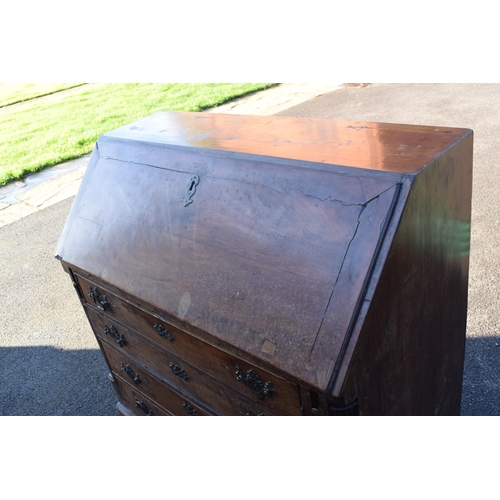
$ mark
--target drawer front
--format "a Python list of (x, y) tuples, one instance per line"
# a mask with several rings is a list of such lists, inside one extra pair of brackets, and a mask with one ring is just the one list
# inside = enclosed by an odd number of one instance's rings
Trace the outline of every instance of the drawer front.
[(138, 416), (166, 416), (170, 414), (143, 394), (134, 387), (125, 382), (125, 381), (115, 374), (113, 374), (114, 382), (117, 387), (121, 397), (121, 403), (125, 405), (131, 412)]
[(136, 386), (121, 378), (119, 374), (113, 373), (113, 376), (118, 386), (122, 398), (122, 402), (135, 414), (141, 416), (168, 416), (172, 415), (177, 416), (208, 416), (211, 414), (197, 404), (171, 390), (167, 387), (164, 388), (164, 396), (166, 401), (168, 401), (168, 409), (162, 407), (159, 402), (154, 401), (139, 390)]
[[(225, 415), (270, 415), (269, 411), (265, 408), (217, 381), (208, 375), (198, 370), (187, 362), (168, 353), (164, 352), (120, 326), (117, 331), (127, 340), (122, 349), (116, 343), (108, 344), (109, 339), (97, 333), (102, 340), (101, 346), (113, 371), (119, 374), (132, 384), (166, 408), (170, 409), (170, 396), (164, 390), (166, 384), (149, 372), (149, 368), (182, 391), (187, 393), (195, 399), (212, 408), (218, 413)], [(105, 318), (92, 311), (87, 312), (94, 328), (103, 331)]]
[(294, 415), (302, 415), (301, 409), (298, 386), (288, 382), (248, 363), (242, 361), (184, 332), (168, 322), (160, 319), (118, 297), (105, 288), (90, 281), (76, 274), (77, 279), (86, 303), (92, 307), (100, 309), (102, 313), (108, 316), (118, 324), (125, 325), (162, 348), (179, 357), (186, 360), (219, 380), (280, 413)]
[(197, 409), (191, 414), (204, 415), (215, 414), (215, 412), (205, 408), (202, 404), (196, 401), (192, 397), (176, 392), (164, 382), (151, 373), (146, 367), (135, 360), (126, 356), (122, 353), (102, 342), (101, 345), (111, 367), (113, 372), (114, 377), (122, 377), (132, 386), (153, 401), (173, 414), (179, 414), (190, 415), (190, 408)]

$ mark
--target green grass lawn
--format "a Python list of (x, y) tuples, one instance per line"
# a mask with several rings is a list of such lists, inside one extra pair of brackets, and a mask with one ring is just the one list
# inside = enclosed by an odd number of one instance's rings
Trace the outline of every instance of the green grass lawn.
[[(50, 99), (27, 101), (20, 105), (0, 107), (0, 186), (42, 169), (70, 159), (76, 158), (91, 151), (97, 139), (101, 134), (161, 110), (200, 111), (221, 104), (230, 100), (268, 87), (273, 84), (104, 84), (92, 86), (81, 86), (73, 92), (52, 94)], [(0, 87), (0, 99), (29, 92), (27, 88), (2, 93)]]

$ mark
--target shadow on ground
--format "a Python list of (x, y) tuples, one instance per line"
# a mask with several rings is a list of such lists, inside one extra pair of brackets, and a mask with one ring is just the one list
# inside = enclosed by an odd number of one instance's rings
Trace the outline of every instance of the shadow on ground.
[(481, 337), (467, 338), (466, 343), (466, 349), (462, 403), (461, 414), (465, 416), (485, 416), (500, 415), (500, 336), (493, 336), (491, 337)]
[(0, 347), (0, 379), (9, 383), (2, 383), (0, 387), (0, 415), (23, 416), (60, 416), (64, 415), (83, 416), (104, 416), (117, 415), (115, 408), (117, 400), (116, 395), (108, 378), (108, 370), (102, 355), (99, 350), (64, 350), (48, 346), (37, 347)]
[[(37, 347), (0, 347), (0, 378), (3, 382), (0, 387), (0, 415), (21, 416), (113, 416), (118, 415), (115, 409), (117, 398), (108, 377), (108, 370), (103, 357), (99, 350), (90, 349), (78, 350), (65, 350), (47, 346)], [(500, 415), (500, 337), (467, 339), (462, 405), (462, 416)]]

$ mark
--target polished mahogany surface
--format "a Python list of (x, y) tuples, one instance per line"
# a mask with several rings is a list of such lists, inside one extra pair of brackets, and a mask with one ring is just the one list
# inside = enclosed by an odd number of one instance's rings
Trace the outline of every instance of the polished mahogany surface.
[(412, 173), (420, 170), (471, 131), (466, 129), (317, 119), (268, 116), (264, 117), (200, 113), (161, 112), (108, 133), (104, 137), (139, 140), (176, 146), (227, 152), (236, 152), (274, 157), (400, 173)]
[[(395, 181), (369, 177), (357, 178), (330, 172), (281, 167), (268, 162), (239, 161), (234, 169), (234, 161), (226, 158), (208, 158), (188, 152), (164, 154), (162, 168), (151, 168), (151, 160), (125, 162), (105, 155), (111, 153), (108, 142), (99, 146), (100, 157), (89, 168), (82, 192), (86, 200), (77, 207), (69, 238), (61, 252), (68, 262), (77, 263), (89, 273), (132, 295), (140, 293), (141, 298), (159, 310), (163, 310), (239, 349), (270, 362), (280, 370), (293, 371), (298, 378), (323, 389), (328, 386), (332, 371), (366, 281), (375, 253), (400, 189)], [(199, 182), (190, 204), (184, 207), (183, 196), (193, 174), (199, 175)], [(330, 353), (330, 363), (318, 363), (326, 344)], [(120, 149), (134, 159), (133, 147), (127, 146)]]
[[(134, 400), (137, 389), (119, 370), (119, 352), (130, 366), (146, 371), (149, 390), (144, 389), (145, 400), (169, 414), (178, 412), (167, 407), (170, 399), (209, 414), (336, 414), (341, 403), (357, 402), (360, 414), (455, 414), (459, 411), (466, 325), (472, 173), (472, 131), (463, 129), (286, 118), (163, 112), (105, 134), (98, 140), (57, 248), (57, 255), (72, 277), (122, 393), (121, 405)], [(171, 375), (165, 356), (172, 356), (175, 364), (195, 374), (189, 384)], [(129, 340), (128, 348), (117, 347), (105, 330), (109, 322)], [(260, 378), (277, 390), (262, 401), (253, 394)], [(153, 324), (170, 329), (177, 339), (174, 344), (159, 338)], [(109, 299), (103, 312), (95, 302), (96, 288)], [(166, 385), (176, 396), (161, 395), (162, 383)]]

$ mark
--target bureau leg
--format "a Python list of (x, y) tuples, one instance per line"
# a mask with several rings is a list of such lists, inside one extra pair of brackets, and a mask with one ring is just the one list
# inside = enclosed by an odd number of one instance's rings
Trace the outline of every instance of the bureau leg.
[(120, 416), (135, 416), (135, 414), (131, 412), (128, 408), (123, 405), (122, 403), (118, 402), (116, 406), (116, 410), (117, 410)]

